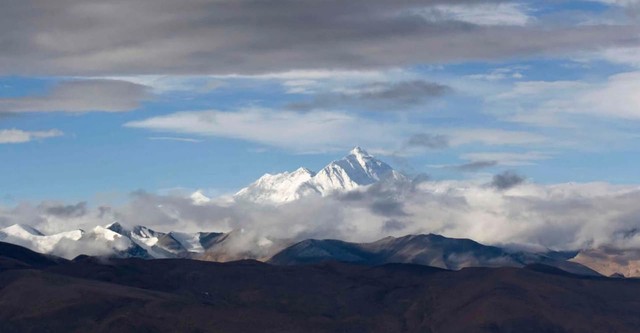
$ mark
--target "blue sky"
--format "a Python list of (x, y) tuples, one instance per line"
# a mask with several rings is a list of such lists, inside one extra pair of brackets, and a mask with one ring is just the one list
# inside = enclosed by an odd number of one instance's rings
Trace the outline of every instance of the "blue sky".
[[(190, 3), (160, 24), (148, 16), (119, 28), (124, 8), (88, 2), (55, 9), (43, 18), (29, 16), (10, 34), (3, 30), (9, 46), (0, 51), (0, 201), (6, 203), (46, 200), (78, 201), (99, 198), (117, 201), (138, 189), (154, 192), (202, 189), (212, 195), (234, 192), (267, 172), (280, 172), (304, 166), (316, 170), (359, 145), (408, 174), (427, 174), (434, 179), (482, 179), (505, 170), (514, 170), (538, 183), (585, 182), (638, 183), (640, 99), (640, 33), (637, 1), (601, 1), (472, 2), (396, 6), (376, 0), (367, 5), (361, 21), (347, 17), (338, 23), (336, 36), (323, 25), (334, 20), (340, 9), (318, 7), (318, 22), (309, 22), (298, 36), (295, 28), (224, 24), (225, 12), (204, 22), (182, 18), (190, 15)], [(272, 23), (274, 13), (242, 3), (228, 18), (258, 17)], [(171, 3), (140, 2), (140, 10), (174, 13)], [(391, 15), (389, 32), (374, 31), (381, 12)], [(310, 9), (300, 7), (281, 14), (292, 21)], [(99, 22), (84, 30), (73, 25), (88, 17)], [(48, 9), (44, 3), (31, 9), (35, 12)]]

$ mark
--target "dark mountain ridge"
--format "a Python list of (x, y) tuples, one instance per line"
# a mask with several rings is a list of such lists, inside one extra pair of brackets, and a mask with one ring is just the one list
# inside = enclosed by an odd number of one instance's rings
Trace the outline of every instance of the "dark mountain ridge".
[(274, 255), (268, 262), (273, 264), (284, 265), (294, 265), (319, 263), (327, 261), (335, 261), (371, 265), (378, 265), (388, 263), (397, 263), (418, 264), (455, 270), (467, 267), (523, 267), (530, 264), (539, 263), (560, 268), (566, 271), (578, 274), (598, 276), (598, 273), (584, 266), (566, 260), (563, 254), (552, 252), (548, 255), (544, 253), (533, 253), (518, 251), (508, 251), (498, 247), (484, 245), (469, 239), (456, 239), (433, 234), (411, 235), (397, 238), (393, 237), (387, 237), (373, 243), (352, 243), (336, 240), (306, 240), (295, 244)]
[(332, 262), (309, 265), (278, 266), (251, 260), (223, 263), (216, 263), (183, 259), (113, 259), (82, 256), (72, 261), (58, 260), (0, 244), (0, 264), (7, 258), (19, 260), (27, 267), (0, 267), (0, 332), (344, 332), (636, 332), (640, 324), (640, 281), (633, 279), (615, 279), (571, 274), (549, 266), (539, 264), (522, 268), (466, 268), (456, 271), (411, 264), (360, 265)]

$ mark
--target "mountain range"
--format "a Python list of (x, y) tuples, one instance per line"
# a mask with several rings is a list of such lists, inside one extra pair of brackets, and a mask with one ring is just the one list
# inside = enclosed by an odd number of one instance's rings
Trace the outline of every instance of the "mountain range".
[[(47, 235), (28, 225), (13, 225), (0, 230), (0, 241), (19, 245), (40, 253), (51, 254), (71, 259), (81, 254), (122, 258), (162, 259), (173, 258), (188, 258), (209, 261), (227, 261), (245, 259), (254, 259), (281, 265), (315, 264), (328, 261), (336, 261), (370, 265), (393, 263), (409, 263), (456, 270), (467, 267), (522, 267), (533, 264), (544, 264), (577, 274), (639, 276), (637, 255), (627, 258), (627, 252), (611, 249), (589, 249), (571, 252), (558, 252), (548, 251), (540, 253), (517, 251), (481, 244), (472, 240), (447, 238), (439, 235), (410, 235), (398, 238), (389, 237), (370, 243), (351, 243), (339, 240), (297, 239), (280, 239), (256, 235), (242, 229), (229, 232), (198, 232), (188, 233), (176, 231), (162, 232), (141, 225), (129, 227), (117, 222), (102, 226), (97, 226), (88, 230), (79, 229)], [(279, 205), (310, 196), (324, 196), (358, 190), (383, 181), (404, 181), (408, 178), (359, 147), (355, 147), (346, 157), (332, 162), (316, 173), (305, 168), (273, 175), (267, 174), (236, 194), (233, 199), (268, 205)], [(195, 192), (190, 196), (194, 205), (207, 205), (212, 201), (200, 192)]]
[[(498, 247), (484, 245), (468, 239), (455, 239), (432, 234), (400, 237), (388, 237), (372, 243), (353, 243), (337, 240), (324, 240), (308, 239), (296, 243), (286, 240), (256, 239), (240, 230), (227, 233), (205, 232), (190, 233), (172, 232), (162, 233), (140, 225), (128, 229), (117, 222), (103, 227), (99, 226), (89, 231), (77, 230), (51, 235), (45, 235), (32, 227), (15, 225), (0, 230), (0, 240), (22, 246), (41, 253), (58, 255), (71, 259), (77, 255), (82, 254), (122, 258), (162, 259), (173, 258), (186, 258), (210, 261), (228, 261), (246, 259), (256, 259), (279, 265), (313, 264), (334, 261), (368, 265), (376, 265), (392, 263), (407, 263), (456, 270), (468, 267), (522, 267), (532, 264), (545, 264), (576, 274), (596, 276), (601, 274), (583, 265), (570, 260), (577, 252), (558, 253), (550, 251), (543, 253), (512, 251)], [(255, 246), (239, 251), (234, 244), (239, 243), (255, 242)]]

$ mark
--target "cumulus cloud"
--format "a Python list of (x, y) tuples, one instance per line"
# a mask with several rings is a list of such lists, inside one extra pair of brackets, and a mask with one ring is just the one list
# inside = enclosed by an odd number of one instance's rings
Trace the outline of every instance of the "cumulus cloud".
[(89, 112), (93, 111), (114, 112), (130, 111), (139, 107), (141, 102), (149, 98), (148, 90), (146, 86), (124, 81), (94, 79), (96, 80), (85, 80), (63, 81), (54, 86), (50, 91), (40, 96), (30, 96), (0, 99), (0, 111), (13, 113), (24, 112)]
[[(640, 248), (640, 233), (633, 231), (640, 229), (638, 201), (640, 196), (639, 187), (598, 183), (542, 185), (529, 182), (521, 182), (521, 177), (500, 174), (505, 180), (500, 191), (481, 182), (469, 181), (424, 181), (416, 183), (411, 181), (383, 183), (354, 192), (325, 198), (311, 197), (278, 206), (266, 206), (218, 199), (204, 205), (195, 204), (190, 198), (160, 195), (144, 192), (133, 193), (130, 201), (120, 206), (89, 208), (87, 214), (63, 218), (51, 215), (43, 205), (20, 204), (14, 207), (0, 207), (0, 222), (5, 226), (15, 223), (29, 224), (46, 233), (74, 229), (83, 226), (88, 230), (98, 224), (107, 224), (116, 219), (127, 226), (142, 224), (160, 231), (211, 231), (228, 232), (236, 229), (236, 251), (252, 251), (262, 239), (294, 241), (309, 238), (335, 238), (358, 242), (371, 241), (388, 236), (397, 236), (420, 233), (436, 233), (451, 237), (469, 238), (488, 244), (516, 244), (539, 248), (550, 248), (558, 250), (573, 250), (590, 247), (609, 246), (617, 248)], [(514, 178), (520, 185), (512, 187)]]
[(64, 135), (62, 131), (55, 129), (44, 131), (27, 131), (16, 129), (0, 129), (0, 144), (13, 144), (31, 142), (29, 141), (58, 137)]
[(41, 0), (29, 2), (15, 1), (6, 4), (0, 14), (0, 31), (4, 31), (2, 49), (0, 53), (0, 74), (107, 75), (144, 74), (220, 74), (278, 72), (293, 69), (359, 68), (390, 67), (425, 63), (512, 58), (519, 55), (560, 54), (582, 50), (597, 50), (605, 47), (630, 45), (638, 42), (638, 27), (634, 25), (585, 25), (563, 26), (535, 24), (526, 10), (511, 2), (493, 1), (451, 0), (353, 0), (348, 3), (332, 0), (308, 1), (285, 0), (268, 3), (246, 0), (202, 1), (141, 0), (136, 2), (71, 0), (62, 3)]

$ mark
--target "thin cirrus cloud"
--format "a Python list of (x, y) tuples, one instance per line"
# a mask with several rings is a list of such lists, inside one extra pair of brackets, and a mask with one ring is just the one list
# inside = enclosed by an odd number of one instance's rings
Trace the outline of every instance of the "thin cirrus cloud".
[(172, 141), (176, 142), (195, 143), (200, 143), (203, 141), (198, 139), (179, 137), (169, 137), (164, 136), (160, 137), (150, 137), (147, 139), (154, 141)]
[(43, 131), (27, 131), (16, 129), (0, 129), (0, 144), (13, 144), (26, 143), (31, 141), (38, 140), (47, 139), (57, 137), (64, 135), (62, 131), (55, 129)]
[[(72, 75), (76, 76), (166, 74), (257, 74), (298, 69), (353, 69), (393, 67), (425, 63), (455, 63), (467, 60), (509, 59), (521, 55), (561, 55), (578, 51), (595, 51), (613, 47), (638, 45), (638, 26), (631, 24), (557, 25), (531, 20), (528, 10), (514, 1), (486, 0), (400, 0), (305, 1), (287, 0), (269, 2), (242, 0), (202, 1), (141, 0), (134, 3), (96, 0), (70, 0), (63, 3), (43, 0), (31, 1), (13, 1), (4, 5), (0, 17), (0, 30), (13, 32), (3, 36), (3, 47), (0, 51), (0, 73), (27, 75)], [(440, 14), (433, 16), (420, 13), (435, 11)], [(312, 16), (313, 20), (300, 20)]]
[(147, 86), (124, 81), (95, 79), (96, 80), (76, 80), (59, 82), (51, 89), (42, 95), (7, 98), (0, 98), (0, 111), (7, 113), (40, 112), (90, 112), (94, 111), (109, 112), (121, 112), (133, 110), (139, 108), (142, 102), (150, 98)]
[(361, 142), (366, 141), (373, 146), (384, 145), (389, 145), (401, 130), (398, 126), (389, 125), (382, 122), (362, 118), (346, 113), (322, 111), (303, 113), (288, 111), (278, 111), (254, 108), (231, 112), (213, 110), (180, 112), (126, 123), (125, 127), (144, 129), (160, 132), (229, 138), (243, 140), (296, 151), (324, 151), (338, 149), (343, 149), (352, 142)]
[[(421, 148), (442, 149), (447, 147), (471, 144), (496, 145), (527, 145), (544, 143), (547, 139), (540, 135), (528, 132), (486, 128), (472, 128), (438, 129), (438, 133), (428, 134), (420, 134), (420, 130), (424, 130), (424, 126), (400, 121), (378, 120), (358, 116), (352, 113), (332, 111), (314, 111), (305, 113), (257, 108), (249, 108), (236, 111), (220, 111), (216, 110), (179, 112), (126, 123), (125, 127), (149, 130), (164, 133), (217, 137), (242, 140), (299, 152), (308, 152), (331, 151), (348, 149), (355, 142), (368, 147), (379, 147), (387, 149), (395, 149), (400, 142), (407, 148)], [(418, 133), (407, 141), (406, 133)], [(406, 147), (407, 143), (411, 143), (411, 147)]]

